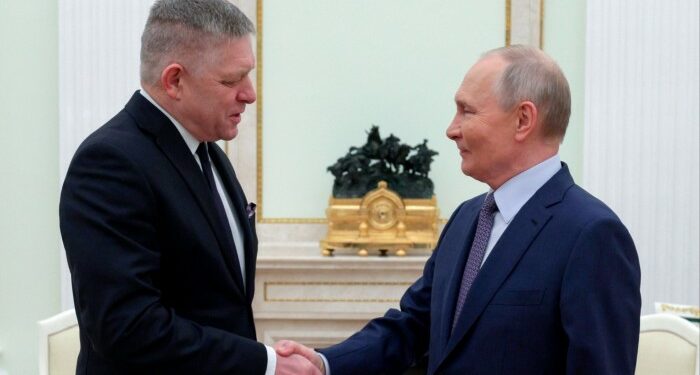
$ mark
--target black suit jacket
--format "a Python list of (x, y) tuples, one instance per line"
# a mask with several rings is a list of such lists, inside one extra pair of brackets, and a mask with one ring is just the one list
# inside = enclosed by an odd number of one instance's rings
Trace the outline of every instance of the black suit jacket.
[(77, 150), (69, 168), (62, 190), (60, 204), (60, 224), (73, 284), (74, 301), (80, 329), (81, 350), (78, 361), (78, 373), (101, 374), (121, 373), (216, 374), (263, 374), (267, 364), (266, 350), (256, 339), (251, 303), (253, 296), (257, 242), (253, 216), (246, 213), (247, 201), (226, 156), (220, 148), (212, 145), (211, 157), (231, 198), (242, 229), (245, 245), (246, 289), (243, 284), (234, 249), (226, 248), (212, 199), (200, 169), (181, 136), (168, 118), (139, 93), (135, 93), (122, 111), (86, 139)]

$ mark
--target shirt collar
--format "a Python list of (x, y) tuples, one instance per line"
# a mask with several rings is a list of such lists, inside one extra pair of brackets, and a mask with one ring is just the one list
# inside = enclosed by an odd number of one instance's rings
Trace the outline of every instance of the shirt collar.
[(560, 156), (557, 154), (548, 159), (513, 177), (506, 182), (494, 192), (494, 197), (500, 213), (508, 225), (509, 223), (524, 205), (545, 183), (561, 169), (561, 163)]
[(150, 102), (166, 116), (174, 125), (182, 137), (191, 153), (191, 154), (195, 154), (198, 147), (201, 142), (198, 140), (190, 133), (172, 116), (165, 110), (149, 95), (145, 89), (139, 90), (140, 94)]

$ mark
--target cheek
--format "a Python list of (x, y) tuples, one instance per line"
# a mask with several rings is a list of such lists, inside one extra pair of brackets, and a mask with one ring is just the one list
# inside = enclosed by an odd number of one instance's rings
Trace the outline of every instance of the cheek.
[(481, 125), (472, 120), (473, 121), (466, 121), (463, 125), (461, 129), (463, 138), (467, 144), (470, 149), (475, 149), (481, 148), (482, 143), (484, 138), (482, 133), (483, 131)]
[(237, 95), (235, 91), (227, 91), (221, 93), (217, 100), (220, 106), (228, 110), (235, 107), (237, 102), (238, 102), (237, 97)]

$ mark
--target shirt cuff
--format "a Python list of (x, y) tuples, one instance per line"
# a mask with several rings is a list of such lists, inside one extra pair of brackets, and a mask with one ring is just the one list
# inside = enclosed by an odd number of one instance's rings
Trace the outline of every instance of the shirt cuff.
[(265, 373), (265, 375), (275, 375), (276, 367), (276, 363), (277, 359), (275, 350), (272, 347), (265, 345), (266, 350), (267, 354), (267, 365)]
[(320, 357), (324, 364), (325, 371), (325, 375), (331, 375), (331, 373), (328, 361), (326, 357), (321, 353), (320, 352), (316, 352), (316, 354)]

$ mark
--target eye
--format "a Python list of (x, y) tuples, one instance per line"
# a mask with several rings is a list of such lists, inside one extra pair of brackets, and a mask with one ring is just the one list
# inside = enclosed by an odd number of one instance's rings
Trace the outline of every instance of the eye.
[(459, 114), (468, 115), (475, 114), (475, 110), (471, 106), (461, 103), (456, 103), (457, 113)]
[(221, 80), (220, 83), (225, 86), (230, 87), (232, 87), (242, 81), (242, 77), (241, 79), (235, 79)]

